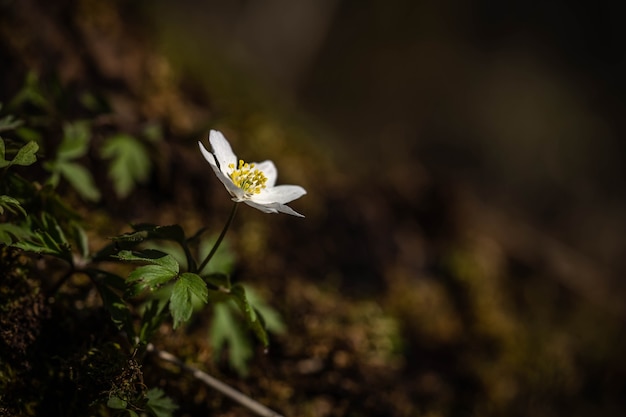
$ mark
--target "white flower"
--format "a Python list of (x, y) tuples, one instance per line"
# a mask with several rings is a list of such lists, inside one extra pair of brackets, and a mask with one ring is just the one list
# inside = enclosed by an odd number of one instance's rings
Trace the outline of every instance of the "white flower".
[(286, 204), (306, 194), (306, 190), (300, 186), (292, 185), (283, 185), (275, 186), (277, 175), (277, 170), (273, 162), (268, 160), (260, 163), (246, 163), (242, 160), (238, 161), (229, 143), (220, 131), (210, 130), (209, 139), (213, 152), (209, 152), (200, 141), (199, 144), (200, 149), (204, 157), (211, 165), (215, 173), (232, 197), (234, 202), (243, 202), (265, 213), (276, 213), (281, 212), (301, 217), (305, 217), (290, 208)]

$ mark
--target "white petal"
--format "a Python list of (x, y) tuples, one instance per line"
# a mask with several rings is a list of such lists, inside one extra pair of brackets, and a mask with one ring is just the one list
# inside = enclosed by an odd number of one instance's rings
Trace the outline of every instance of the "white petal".
[(297, 217), (302, 217), (304, 218), (305, 216), (297, 212), (290, 207), (286, 205), (280, 204), (277, 208), (278, 211), (283, 213), (293, 215)]
[(265, 213), (275, 213), (279, 212), (276, 209), (269, 206), (268, 205), (258, 204), (250, 200), (244, 200), (244, 203), (261, 211)]
[(299, 198), (306, 194), (306, 190), (300, 186), (294, 185), (280, 185), (275, 187), (263, 189), (260, 194), (254, 195), (251, 198), (252, 201), (261, 204), (277, 203), (284, 204)]
[(232, 149), (229, 143), (221, 132), (215, 130), (211, 130), (209, 136), (209, 141), (212, 147), (215, 158), (221, 170), (224, 174), (228, 174), (233, 171), (229, 167), (230, 164), (237, 165), (237, 158)]
[(251, 200), (245, 200), (244, 202), (250, 206), (256, 208), (261, 211), (267, 213), (276, 213), (280, 212), (292, 215), (299, 217), (304, 217), (303, 215), (290, 208), (290, 207), (279, 203), (263, 204), (256, 203)]
[(212, 166), (215, 173), (218, 178), (224, 185), (228, 192), (233, 196), (233, 200), (238, 201), (242, 201), (245, 194), (243, 190), (235, 185), (232, 181), (230, 177), (226, 175), (222, 172), (216, 167)]
[(202, 154), (207, 161), (213, 166), (217, 166), (216, 163), (215, 159), (213, 154), (208, 151), (200, 141), (198, 143)]
[(222, 172), (217, 165), (215, 159), (214, 155), (209, 152), (200, 141), (199, 145), (201, 152), (206, 160), (209, 162), (218, 179), (222, 182), (229, 193), (240, 201), (244, 194), (242, 190), (233, 183), (230, 177)]
[(273, 162), (269, 160), (267, 160), (259, 163), (255, 163), (255, 168), (259, 169), (265, 176), (267, 178), (266, 187), (274, 187), (277, 179), (277, 170)]

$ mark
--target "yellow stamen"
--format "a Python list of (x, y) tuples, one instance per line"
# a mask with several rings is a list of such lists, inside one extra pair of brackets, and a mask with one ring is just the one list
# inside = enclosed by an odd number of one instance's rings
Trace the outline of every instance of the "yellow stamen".
[(250, 164), (246, 163), (242, 160), (239, 160), (239, 165), (237, 169), (235, 169), (235, 164), (229, 164), (229, 168), (234, 170), (230, 175), (230, 177), (235, 185), (243, 190), (247, 194), (259, 194), (262, 189), (266, 188), (266, 183), (267, 179), (263, 172), (255, 168), (255, 163)]

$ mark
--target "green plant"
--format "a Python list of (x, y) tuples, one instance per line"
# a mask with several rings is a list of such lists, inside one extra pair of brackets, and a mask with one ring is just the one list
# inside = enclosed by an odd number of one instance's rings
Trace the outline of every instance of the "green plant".
[[(244, 324), (262, 345), (267, 346), (269, 342), (267, 330), (281, 331), (280, 317), (257, 296), (240, 283), (232, 283), (227, 269), (235, 256), (221, 245), (235, 213), (236, 204), (222, 232), (217, 238), (203, 236), (205, 227), (188, 237), (180, 225), (134, 224), (131, 232), (110, 238), (107, 244), (96, 250), (89, 250), (94, 244), (89, 241), (81, 217), (59, 190), (63, 182), (88, 204), (100, 200), (102, 195), (89, 168), (91, 164), (108, 162), (108, 177), (118, 198), (125, 198), (132, 194), (134, 188), (146, 180), (152, 168), (148, 143), (124, 132), (102, 135), (95, 117), (62, 121), (36, 76), (29, 74), (24, 87), (10, 103), (14, 112), (28, 106), (22, 119), (9, 114), (0, 118), (0, 244), (24, 251), (46, 262), (51, 274), (59, 276), (51, 292), (55, 297), (62, 285), (76, 275), (85, 276), (96, 289), (115, 326), (126, 339), (125, 346), (114, 349), (116, 355), (123, 351), (128, 360), (107, 377), (121, 379), (108, 392), (105, 403), (110, 410), (122, 410), (131, 416), (147, 413), (157, 417), (171, 416), (175, 405), (158, 389), (147, 389), (137, 382), (135, 359), (150, 349), (154, 334), (164, 322), (171, 321), (174, 330), (191, 319), (195, 311), (213, 308), (212, 344), (217, 351), (229, 344), (231, 366), (244, 375), (251, 350), (250, 343), (240, 326)], [(160, 130), (153, 125), (143, 133), (150, 143), (157, 144), (161, 136)], [(58, 141), (43, 139), (58, 128), (62, 132)], [(106, 137), (95, 153), (93, 135)], [(92, 96), (84, 110), (100, 109)], [(93, 162), (94, 155), (99, 155), (103, 160)], [(271, 319), (264, 322), (263, 315)]]

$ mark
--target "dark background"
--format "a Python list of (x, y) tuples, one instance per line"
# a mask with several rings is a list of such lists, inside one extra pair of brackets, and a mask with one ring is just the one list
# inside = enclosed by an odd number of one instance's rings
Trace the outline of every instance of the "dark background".
[(622, 289), (621, 275), (626, 271), (624, 201), (624, 104), (625, 30), (620, 21), (622, 7), (616, 2), (579, 3), (575, 2), (403, 1), (326, 1), (291, 2), (180, 2), (174, 7), (163, 1), (153, 12), (164, 43), (187, 64), (226, 58), (266, 88), (270, 99), (301, 110), (334, 133), (320, 140), (340, 156), (340, 169), (345, 173), (355, 169), (367, 177), (379, 177), (399, 167), (406, 167), (405, 183), (419, 183), (422, 165), (436, 175), (468, 186), (480, 198), (517, 215), (586, 256), (609, 271), (602, 285)]

